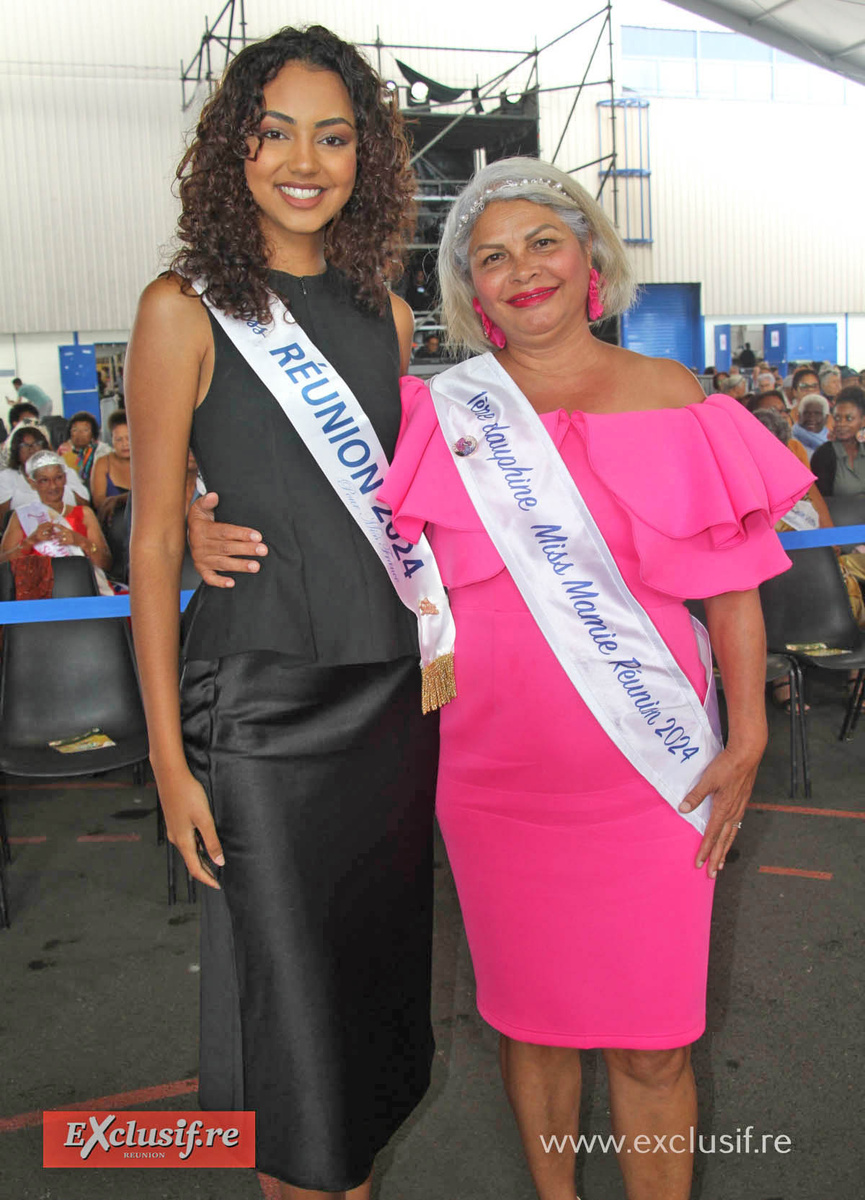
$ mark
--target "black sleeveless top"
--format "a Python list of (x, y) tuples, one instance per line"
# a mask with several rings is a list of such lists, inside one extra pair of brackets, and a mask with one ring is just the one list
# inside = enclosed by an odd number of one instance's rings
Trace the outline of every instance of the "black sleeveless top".
[[(275, 651), (299, 665), (333, 665), (388, 661), (418, 653), (416, 620), (398, 598), (383, 565), (315, 462), (277, 402), (211, 316), (215, 353), (213, 377), (208, 393), (194, 413), (191, 444), (207, 488), (219, 493), (218, 520), (259, 529), (270, 551), (257, 574), (236, 574), (234, 589), (200, 586), (187, 612), (185, 654), (189, 659), (211, 659), (250, 650)], [(270, 284), (317, 347), (351, 387), (371, 421), (388, 458), (392, 458), (400, 422), (399, 347), (390, 310), (382, 317), (357, 306), (346, 278), (329, 266), (323, 275), (299, 278), (277, 271), (270, 272)]]

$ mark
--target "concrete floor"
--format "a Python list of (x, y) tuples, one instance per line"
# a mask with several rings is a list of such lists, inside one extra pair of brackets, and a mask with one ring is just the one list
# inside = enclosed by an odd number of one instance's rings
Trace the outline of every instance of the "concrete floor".
[[(163, 1095), (159, 1088), (194, 1077), (197, 1070), (197, 905), (165, 905), (164, 852), (155, 845), (154, 790), (132, 787), (127, 777), (47, 787), (7, 779), (6, 810), (15, 859), (8, 870), (13, 928), (0, 932), (3, 990), (0, 1104), (0, 1197), (4, 1200), (256, 1200), (269, 1193), (251, 1170), (44, 1170), (41, 1165), (40, 1110), (109, 1097), (125, 1108), (195, 1109), (195, 1092)], [(787, 724), (783, 713), (771, 712), (771, 741), (754, 796), (753, 808), (717, 890), (709, 986), (708, 1031), (694, 1050), (704, 1135), (735, 1135), (744, 1129), (791, 1138), (790, 1153), (707, 1153), (698, 1159), (694, 1200), (858, 1200), (863, 1193), (862, 1004), (862, 870), (865, 727), (846, 745), (835, 741), (844, 706), (839, 677), (820, 672), (810, 682), (814, 795), (809, 801), (787, 799)], [(379, 1158), (375, 1200), (533, 1200), (534, 1194), (498, 1077), (495, 1034), (475, 1014), (471, 967), (444, 852), (439, 853), (433, 1008), (437, 1042), (434, 1082), (426, 1100)], [(624, 1193), (613, 1154), (595, 1150), (579, 1159), (579, 1191), (584, 1200), (622, 1200)], [(598, 1054), (584, 1054), (583, 1131), (604, 1134), (610, 1128), (604, 1071)], [(831, 874), (829, 879), (768, 873), (765, 866)], [(125, 840), (79, 841), (83, 834)], [(789, 806), (817, 808), (818, 814), (785, 810)], [(143, 1098), (125, 1094), (152, 1088)]]

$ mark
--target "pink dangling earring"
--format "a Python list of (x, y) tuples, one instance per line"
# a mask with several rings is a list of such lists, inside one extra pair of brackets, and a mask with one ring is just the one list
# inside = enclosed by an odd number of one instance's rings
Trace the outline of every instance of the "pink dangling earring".
[(597, 269), (592, 267), (590, 271), (587, 306), (588, 320), (592, 322), (599, 320), (603, 315), (604, 311), (604, 307), (599, 295), (599, 284), (601, 278)]
[(474, 297), (472, 303), (474, 311), (478, 314), (481, 319), (484, 335), (488, 341), (498, 349), (504, 349), (507, 343), (506, 336), (499, 326), (493, 323), (484, 311), (477, 297)]

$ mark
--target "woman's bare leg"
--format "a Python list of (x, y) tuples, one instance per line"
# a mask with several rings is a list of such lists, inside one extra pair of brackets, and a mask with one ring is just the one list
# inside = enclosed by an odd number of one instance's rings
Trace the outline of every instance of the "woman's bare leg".
[(690, 1058), (690, 1046), (663, 1051), (605, 1050), (604, 1055), (608, 1067), (613, 1133), (626, 1138), (618, 1157), (629, 1200), (689, 1200), (694, 1159), (690, 1147), (691, 1130), (697, 1122), (696, 1090)]
[[(531, 1174), (540, 1200), (576, 1200), (575, 1183), (575, 1164), (581, 1085), (580, 1051), (571, 1048), (527, 1044), (502, 1036), (500, 1043), (500, 1063), (506, 1092), (514, 1112)], [(560, 1150), (553, 1144), (548, 1152), (543, 1148), (552, 1135), (559, 1140)], [(573, 1145), (568, 1139), (570, 1134), (574, 1140)]]

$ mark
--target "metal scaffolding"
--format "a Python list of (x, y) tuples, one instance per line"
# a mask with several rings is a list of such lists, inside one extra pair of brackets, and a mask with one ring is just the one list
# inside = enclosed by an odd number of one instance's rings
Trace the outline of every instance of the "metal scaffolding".
[[(593, 12), (540, 47), (524, 50), (507, 50), (492, 48), (395, 44), (383, 41), (377, 28), (375, 41), (358, 45), (374, 52), (378, 71), (382, 74), (382, 51), (438, 50), (458, 54), (496, 54), (517, 59), (483, 83), (468, 83), (461, 89), (443, 89), (466, 99), (414, 99), (411, 85), (391, 85), (405, 95), (404, 112), (428, 126), (435, 125), (435, 131), (416, 151), (411, 161), (422, 178), (436, 146), (453, 138), (459, 126), (483, 119), (529, 115), (511, 110), (531, 108), (533, 99), (536, 123), (538, 97), (545, 92), (574, 90), (574, 97), (567, 118), (557, 140), (552, 162), (556, 162), (580, 100), (587, 89), (603, 88), (608, 90), (609, 137), (604, 139), (611, 149), (597, 158), (567, 169), (572, 174), (589, 166), (599, 166), (598, 199), (611, 180), (611, 216), (618, 225), (617, 143), (612, 14), (613, 0), (607, 0)], [(213, 24), (205, 18), (205, 26), (198, 49), (187, 66), (181, 62), (182, 105), (185, 111), (194, 103), (202, 84), (211, 92), (230, 61), (248, 42), (245, 0), (227, 0)], [(555, 88), (543, 88), (540, 84), (540, 58), (545, 52), (594, 22), (598, 22), (598, 34), (579, 81)], [(526, 66), (529, 74), (520, 87), (520, 100), (510, 101), (507, 84)], [(589, 75), (607, 51), (607, 72), (599, 79), (589, 79)], [(483, 106), (497, 100), (498, 108), (491, 113)], [(440, 172), (433, 170), (429, 174), (440, 177)]]

